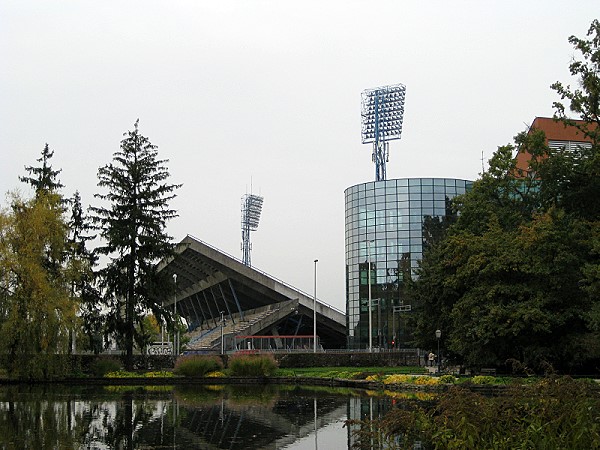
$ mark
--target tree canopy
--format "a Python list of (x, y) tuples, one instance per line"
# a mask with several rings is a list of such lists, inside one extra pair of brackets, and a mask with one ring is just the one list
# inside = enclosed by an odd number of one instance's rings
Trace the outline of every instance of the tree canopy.
[(174, 191), (180, 186), (166, 182), (169, 176), (166, 166), (167, 161), (158, 159), (158, 148), (141, 134), (136, 120), (133, 131), (126, 132), (118, 150), (113, 156), (113, 161), (98, 170), (98, 186), (108, 191), (95, 196), (105, 205), (92, 207), (92, 219), (104, 243), (96, 248), (97, 254), (109, 256), (111, 260), (100, 271), (103, 304), (108, 312), (107, 318), (108, 330), (123, 339), (121, 343), (127, 351), (127, 366), (131, 368), (134, 341), (144, 342), (144, 336), (137, 331), (146, 313), (150, 310), (159, 321), (170, 313), (160, 303), (172, 286), (172, 282), (156, 271), (156, 262), (173, 254), (174, 248), (170, 237), (165, 230), (167, 221), (178, 215), (167, 205), (175, 196)]
[[(543, 132), (528, 130), (517, 135), (514, 145), (500, 146), (489, 162), (489, 169), (475, 182), (471, 191), (456, 200), (457, 220), (449, 227), (445, 236), (426, 251), (413, 286), (413, 293), (419, 306), (416, 329), (417, 344), (433, 349), (435, 329), (442, 329), (444, 346), (451, 355), (471, 366), (498, 365), (514, 360), (533, 368), (551, 365), (558, 369), (569, 370), (588, 361), (600, 358), (600, 291), (599, 243), (600, 217), (600, 149), (598, 135), (600, 40), (600, 25), (594, 20), (588, 34), (589, 40), (570, 37), (570, 41), (583, 56), (571, 64), (571, 73), (579, 77), (581, 89), (574, 90), (559, 83), (552, 85), (562, 98), (570, 101), (569, 109), (584, 122), (576, 122), (566, 116), (566, 108), (559, 102), (555, 103), (557, 120), (568, 126), (576, 126), (592, 143), (572, 149), (547, 147)], [(530, 155), (529, 168), (518, 167), (514, 152), (526, 152)]]

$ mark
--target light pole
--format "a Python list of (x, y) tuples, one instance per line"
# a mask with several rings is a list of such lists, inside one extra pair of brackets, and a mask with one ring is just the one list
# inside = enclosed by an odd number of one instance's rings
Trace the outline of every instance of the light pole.
[(173, 313), (173, 350), (174, 356), (178, 356), (178, 332), (176, 324), (176, 320), (177, 298), (177, 274), (174, 272), (173, 277), (175, 288), (174, 304)]
[(441, 372), (441, 363), (440, 350), (440, 346), (441, 330), (437, 329), (435, 332), (435, 335), (437, 339), (438, 347), (437, 357), (438, 359), (438, 376)]
[(224, 311), (221, 311), (220, 314), (220, 318), (221, 338), (221, 355), (225, 354), (224, 353), (224, 328), (225, 324)]
[(314, 332), (313, 341), (313, 352), (316, 353), (317, 349), (317, 313), (316, 309), (317, 277), (317, 267), (318, 259), (314, 259), (314, 289), (313, 312), (313, 334)]
[(371, 281), (371, 260), (370, 245), (373, 240), (367, 240), (368, 264), (368, 351), (372, 353), (372, 302)]

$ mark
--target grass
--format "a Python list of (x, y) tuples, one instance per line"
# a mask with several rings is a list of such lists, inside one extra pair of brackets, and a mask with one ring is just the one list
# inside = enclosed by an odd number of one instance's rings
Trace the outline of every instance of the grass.
[(307, 377), (330, 378), (355, 379), (365, 379), (369, 376), (380, 376), (404, 374), (423, 374), (427, 372), (421, 367), (415, 366), (403, 366), (401, 367), (321, 367), (299, 368), (279, 368), (273, 375), (283, 377)]

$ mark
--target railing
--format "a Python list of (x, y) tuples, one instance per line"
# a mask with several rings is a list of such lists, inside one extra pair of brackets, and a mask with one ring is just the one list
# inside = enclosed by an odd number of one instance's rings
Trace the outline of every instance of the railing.
[[(251, 268), (257, 272), (295, 291), (300, 293), (309, 298), (313, 298), (313, 295), (307, 293), (293, 286), (288, 283), (252, 266)], [(190, 234), (186, 235), (214, 250), (219, 252), (232, 259), (240, 263), (240, 264), (244, 264), (242, 260), (225, 252), (214, 246), (205, 242)], [(345, 315), (345, 312), (334, 306), (322, 301), (317, 298), (317, 302), (322, 304), (344, 315)]]

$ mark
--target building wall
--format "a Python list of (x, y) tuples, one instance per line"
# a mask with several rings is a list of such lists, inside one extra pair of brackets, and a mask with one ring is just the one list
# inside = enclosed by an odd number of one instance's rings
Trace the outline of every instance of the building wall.
[[(530, 132), (534, 130), (540, 130), (544, 132), (546, 137), (546, 144), (551, 148), (557, 149), (563, 147), (568, 150), (574, 149), (578, 146), (590, 147), (592, 142), (590, 138), (586, 136), (575, 126), (566, 126), (561, 122), (550, 118), (540, 117), (536, 117), (530, 127)], [(517, 161), (517, 168), (525, 170), (529, 169), (530, 154), (526, 152), (519, 152), (516, 157)], [(596, 130), (597, 124), (591, 123), (586, 125), (584, 121), (580, 120), (573, 120), (578, 126), (588, 126), (590, 131)]]
[(434, 237), (439, 225), (449, 213), (450, 200), (457, 195), (465, 193), (472, 185), (471, 181), (454, 179), (428, 178), (388, 180), (358, 184), (345, 190), (346, 309), (349, 348), (367, 348), (369, 327), (368, 302), (368, 261), (371, 260), (371, 330), (373, 347), (389, 348), (408, 347), (406, 323), (408, 312), (402, 310), (409, 306), (403, 297), (403, 281), (412, 276), (422, 256), (424, 242)]

